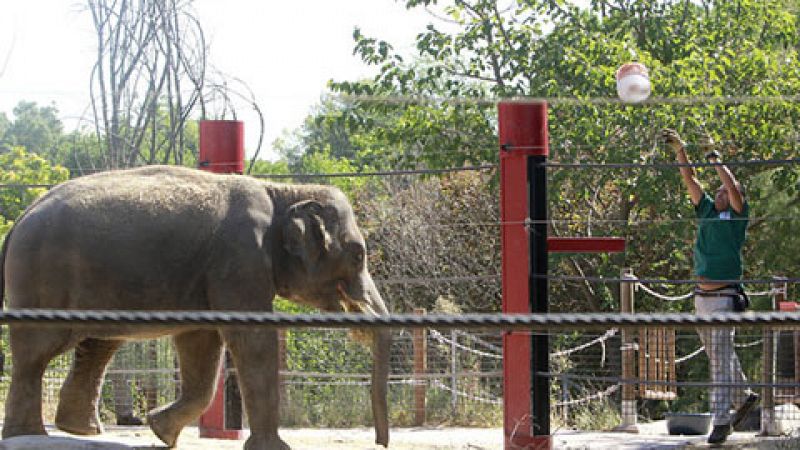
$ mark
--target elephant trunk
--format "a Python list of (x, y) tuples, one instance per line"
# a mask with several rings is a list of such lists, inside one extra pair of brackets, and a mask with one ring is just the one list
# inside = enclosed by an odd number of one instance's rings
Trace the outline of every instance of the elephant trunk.
[[(373, 360), (371, 384), (371, 398), (373, 417), (376, 435), (376, 443), (388, 447), (389, 438), (388, 403), (387, 401), (388, 381), (390, 369), (390, 350), (392, 338), (391, 330), (387, 328), (378, 328), (369, 332), (363, 330), (351, 330), (351, 334), (355, 339), (360, 340), (366, 344), (366, 338), (371, 340), (371, 348), (373, 355)], [(357, 303), (361, 312), (374, 316), (387, 316), (389, 311), (366, 268), (360, 275), (357, 282), (347, 284), (350, 289), (346, 291), (340, 286), (340, 291), (345, 299), (350, 299)]]
[[(391, 330), (387, 328), (378, 328), (372, 332), (372, 343), (373, 361), (371, 385), (371, 398), (374, 424), (377, 444), (388, 447), (389, 437), (388, 402), (387, 403), (388, 380), (390, 369), (390, 354), (392, 337)], [(377, 316), (385, 316), (389, 314), (388, 309), (370, 276), (366, 273), (362, 278), (364, 291), (368, 305), (366, 312)]]
[(374, 422), (376, 437), (376, 443), (387, 447), (389, 440), (389, 429), (387, 395), (390, 355), (391, 337), (391, 330), (387, 329), (380, 329), (374, 332), (373, 350), (373, 362), (371, 386), (371, 397)]

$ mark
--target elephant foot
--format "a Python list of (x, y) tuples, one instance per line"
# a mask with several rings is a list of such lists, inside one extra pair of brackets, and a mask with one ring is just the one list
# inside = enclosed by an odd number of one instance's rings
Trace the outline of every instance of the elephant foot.
[(94, 414), (89, 415), (76, 413), (60, 408), (61, 403), (60, 401), (58, 410), (56, 414), (55, 424), (57, 428), (68, 433), (78, 435), (97, 435), (103, 433), (103, 426)]
[(3, 425), (2, 434), (2, 439), (10, 438), (15, 436), (34, 435), (48, 435), (44, 428), (41, 424), (32, 426), (28, 425), (14, 425), (7, 422)]
[(270, 438), (253, 436), (249, 437), (245, 443), (244, 450), (291, 450), (291, 447), (287, 444), (286, 444), (277, 434)]
[(147, 416), (147, 422), (154, 434), (169, 447), (172, 448), (176, 446), (178, 437), (183, 427), (170, 418), (168, 412), (164, 409), (160, 409), (150, 412)]

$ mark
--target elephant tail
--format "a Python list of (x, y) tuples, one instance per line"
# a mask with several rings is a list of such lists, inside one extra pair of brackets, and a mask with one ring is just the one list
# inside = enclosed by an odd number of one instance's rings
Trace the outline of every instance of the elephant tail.
[(2, 254), (0, 254), (0, 308), (4, 305), (5, 299), (5, 265), (8, 242), (10, 241), (12, 233), (15, 227), (13, 225), (6, 235), (3, 240), (2, 247)]
[[(16, 223), (8, 232), (3, 240), (1, 253), (0, 256), (0, 310), (2, 310), (5, 302), (5, 263), (8, 244), (10, 240), (12, 232), (15, 227)], [(0, 348), (0, 375), (5, 375), (5, 363), (6, 355)], [(3, 327), (0, 327), (0, 336), (2, 336), (3, 331)]]

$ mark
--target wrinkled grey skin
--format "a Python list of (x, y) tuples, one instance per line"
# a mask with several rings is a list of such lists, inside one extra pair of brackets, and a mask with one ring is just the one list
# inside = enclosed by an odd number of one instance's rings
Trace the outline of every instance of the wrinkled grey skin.
[[(271, 311), (275, 294), (330, 312), (349, 311), (381, 316), (389, 313), (366, 268), (364, 241), (346, 197), (334, 187), (269, 184), (246, 176), (217, 175), (190, 169), (155, 166), (132, 170), (102, 173), (73, 180), (58, 186), (30, 207), (19, 219), (4, 243), (3, 279), (8, 308), (156, 310), (212, 310)], [(107, 361), (125, 340), (171, 335), (178, 353), (182, 383), (181, 396), (173, 403), (150, 412), (147, 422), (158, 437), (172, 447), (183, 427), (197, 418), (211, 400), (223, 342), (230, 351), (237, 371), (252, 434), (243, 447), (249, 450), (288, 449), (278, 434), (278, 384), (277, 331), (251, 328), (208, 330), (127, 327), (112, 325), (103, 328), (59, 327), (12, 325), (10, 331), (13, 366), (12, 381), (6, 404), (3, 437), (44, 433), (41, 406), (41, 380), (46, 365), (54, 357), (75, 347), (75, 362), (61, 390), (55, 424), (61, 429), (78, 435), (103, 432), (96, 408)], [(390, 334), (382, 331), (371, 334), (374, 355), (372, 397), (377, 443), (388, 445), (386, 390), (388, 371)]]

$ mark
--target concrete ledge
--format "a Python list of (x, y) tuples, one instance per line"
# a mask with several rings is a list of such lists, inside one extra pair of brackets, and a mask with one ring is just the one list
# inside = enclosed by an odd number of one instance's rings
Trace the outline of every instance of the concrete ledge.
[(123, 444), (115, 442), (83, 439), (68, 437), (35, 435), (33, 436), (17, 436), (0, 441), (0, 449), (5, 450), (44, 450), (48, 449), (71, 450), (123, 450), (140, 449), (144, 447), (133, 447)]

